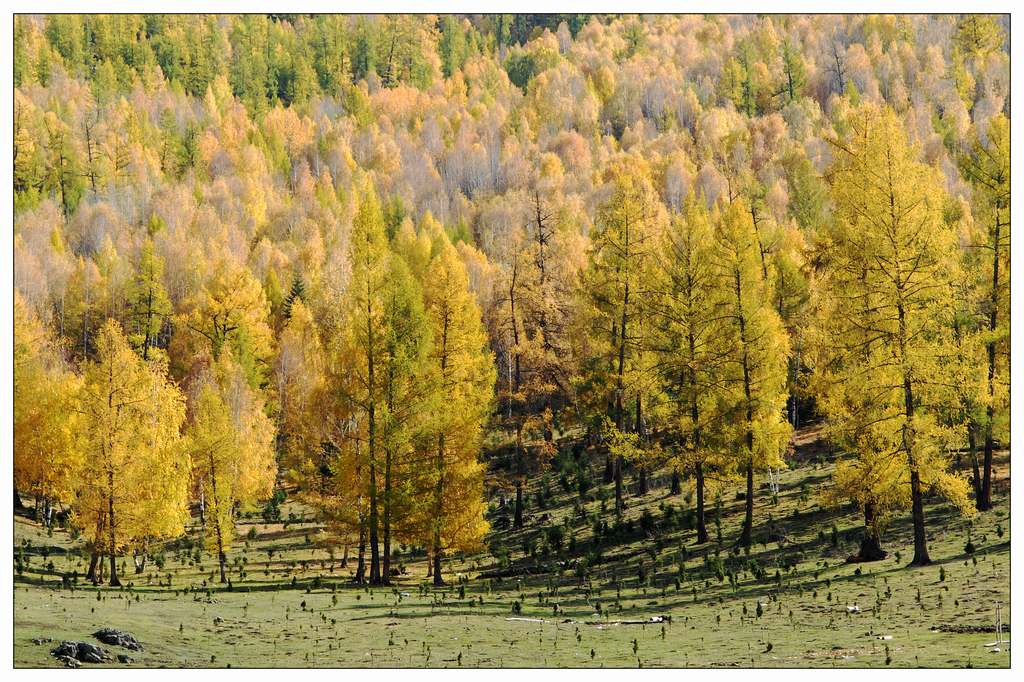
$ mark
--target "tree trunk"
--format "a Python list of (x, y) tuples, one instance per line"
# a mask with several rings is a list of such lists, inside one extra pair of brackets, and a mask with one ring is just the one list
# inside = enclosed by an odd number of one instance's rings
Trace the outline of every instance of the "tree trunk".
[(517, 477), (515, 482), (516, 492), (513, 526), (514, 529), (521, 529), (523, 526), (523, 483), (521, 478)]
[(606, 458), (603, 477), (603, 482), (606, 484), (612, 483), (614, 479), (614, 466), (612, 454), (608, 454)]
[(705, 486), (703, 465), (699, 463), (695, 467), (696, 489), (696, 500), (697, 506), (696, 510), (697, 522), (697, 544), (703, 544), (707, 543), (709, 538), (706, 525), (705, 502)]
[(992, 508), (991, 492), (992, 490), (992, 464), (994, 444), (993, 440), (992, 429), (993, 410), (990, 405), (987, 409), (987, 423), (985, 433), (985, 439), (983, 448), (983, 467), (981, 489), (981, 496), (978, 502), (977, 507), (979, 511), (986, 511)]
[[(977, 507), (981, 511), (992, 509), (991, 492), (993, 441), (993, 430), (994, 408), (992, 403), (995, 393), (996, 347), (996, 340), (989, 340), (986, 345), (988, 363), (987, 374), (987, 388), (989, 403), (986, 409), (986, 420), (982, 482), (982, 494)], [(993, 262), (992, 285), (989, 303), (989, 333), (994, 335), (998, 322), (998, 302), (1000, 267), (1001, 227), (999, 211), (997, 209), (993, 231)]]
[[(738, 321), (742, 351), (742, 369), (746, 410), (746, 447), (748, 460), (746, 468), (747, 486), (745, 505), (745, 516), (741, 536), (737, 545), (744, 547), (750, 547), (752, 543), (753, 500), (753, 459), (754, 455), (753, 428), (753, 408), (750, 371), (746, 337), (746, 321), (742, 311), (742, 294), (740, 277), (737, 271), (734, 275), (737, 310), (741, 313), (738, 317)], [(762, 266), (765, 267), (764, 263), (762, 247)], [(757, 225), (755, 220), (755, 232)], [(760, 235), (758, 241), (760, 246)]]
[(108, 527), (110, 548), (110, 586), (115, 587), (120, 587), (121, 583), (117, 575), (116, 566), (116, 534), (115, 515), (113, 491), (113, 470), (108, 471)]
[(681, 494), (681, 477), (677, 468), (673, 468), (671, 477), (670, 490), (670, 494), (674, 496)]
[(16, 487), (14, 489), (14, 509), (17, 511), (22, 511), (26, 508), (24, 504)]
[(381, 580), (380, 571), (379, 528), (379, 522), (377, 504), (375, 490), (375, 483), (374, 468), (371, 464), (370, 471), (371, 486), (370, 505), (369, 534), (370, 556), (371, 554), (369, 583), (375, 585), (380, 584)]
[[(376, 475), (375, 448), (375, 421), (374, 408), (372, 403), (369, 410), (369, 503), (369, 539), (371, 557), (369, 583), (376, 585), (381, 584), (379, 542), (379, 516)], [(371, 382), (373, 377), (372, 361), (371, 362), (370, 376)]]
[(925, 528), (925, 519), (923, 505), (923, 493), (921, 487), (920, 478), (915, 465), (911, 467), (912, 514), (914, 529), (914, 555), (911, 566), (922, 566), (930, 564), (931, 560), (928, 552)]
[(100, 554), (94, 545), (91, 553), (91, 557), (89, 567), (86, 575), (86, 579), (94, 584), (98, 584), (98, 571), (97, 571), (100, 560)]
[(638, 495), (643, 496), (648, 493), (648, 479), (646, 469), (643, 467), (638, 467)]
[(112, 587), (120, 587), (121, 583), (117, 574), (116, 561), (116, 554), (111, 553), (109, 557), (110, 575), (110, 580), (109, 585)]
[(615, 511), (617, 515), (621, 515), (624, 510), (623, 495), (623, 479), (624, 459), (620, 456), (616, 456), (614, 463), (615, 501)]
[(752, 543), (752, 530), (754, 486), (753, 465), (752, 459), (747, 463), (746, 470), (746, 487), (745, 514), (742, 531), (738, 544), (740, 547), (750, 547)]
[[(929, 565), (931, 561), (927, 547), (927, 543), (923, 502), (923, 492), (918, 467), (914, 453), (914, 436), (912, 428), (915, 407), (912, 382), (909, 376), (905, 374), (903, 378), (904, 400), (904, 406), (906, 422), (903, 427), (903, 446), (907, 456), (910, 473), (914, 546), (914, 555), (911, 565), (917, 566)], [(900, 326), (901, 340), (905, 334), (903, 309), (901, 304), (898, 308), (898, 317)]]
[(441, 552), (438, 550), (434, 552), (433, 559), (433, 585), (437, 587), (444, 586), (445, 583), (442, 577), (441, 566)]
[(881, 547), (874, 504), (866, 503), (864, 507), (865, 524), (858, 554), (851, 558), (858, 562), (864, 562), (877, 561), (886, 558), (887, 554)]
[(382, 561), (382, 577), (381, 582), (386, 585), (390, 584), (391, 568), (391, 470), (392, 455), (389, 448), (386, 452), (383, 512), (383, 538)]
[(976, 506), (980, 512), (982, 501), (982, 483), (977, 450), (976, 425), (973, 420), (969, 423), (967, 431), (969, 448), (969, 456), (971, 461), (972, 471), (972, 484), (975, 496)]
[(354, 579), (357, 584), (363, 584), (365, 581), (365, 574), (366, 568), (365, 563), (366, 533), (365, 524), (360, 523), (359, 538), (356, 573)]

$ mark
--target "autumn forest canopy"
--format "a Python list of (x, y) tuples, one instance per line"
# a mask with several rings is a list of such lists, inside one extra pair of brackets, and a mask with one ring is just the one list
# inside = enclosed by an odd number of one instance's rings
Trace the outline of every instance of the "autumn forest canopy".
[(387, 584), (403, 551), (424, 552), (436, 585), (452, 577), (442, 561), (486, 547), (491, 505), (509, 499), (511, 528), (523, 527), (524, 490), (559, 459), (596, 467), (613, 491), (611, 518), (654, 485), (693, 486), (696, 542), (709, 542), (707, 508), (724, 490), (744, 501), (738, 549), (757, 544), (768, 516), (762, 486), (790, 463), (796, 429), (818, 423), (839, 464), (816, 493), (824, 504), (854, 506), (865, 525), (856, 560), (882, 559), (891, 522), (910, 519), (914, 566), (931, 563), (926, 499), (941, 499), (966, 517), (991, 509), (994, 453), (1009, 448), (1010, 135), (1009, 19), (995, 16), (179, 15), (18, 15), (14, 22), (14, 500), (48, 526), (60, 514), (89, 550), (89, 579), (119, 585), (124, 558), (141, 559), (198, 522), (224, 582), (240, 516), (293, 498), (315, 511), (334, 545), (357, 558), (355, 581)]

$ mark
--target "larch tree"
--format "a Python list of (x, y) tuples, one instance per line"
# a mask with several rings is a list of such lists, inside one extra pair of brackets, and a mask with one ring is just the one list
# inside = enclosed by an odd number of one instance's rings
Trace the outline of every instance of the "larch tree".
[(397, 520), (398, 503), (409, 496), (397, 494), (407, 483), (396, 476), (399, 459), (407, 459), (411, 440), (419, 427), (421, 401), (426, 391), (422, 377), (429, 337), (419, 285), (402, 259), (390, 251), (380, 204), (371, 188), (363, 195), (354, 222), (351, 243), (352, 270), (339, 360), (349, 363), (352, 369), (339, 389), (354, 411), (354, 417), (364, 427), (351, 433), (354, 437), (366, 439), (360, 450), (366, 473), (367, 531), (370, 553), (369, 581), (374, 584), (389, 583), (392, 525)]
[[(974, 190), (975, 228), (968, 237), (967, 252), (967, 265), (974, 280), (971, 287), (975, 303), (971, 326), (984, 350), (984, 357), (974, 364), (983, 378), (983, 389), (973, 402), (982, 410), (981, 414), (973, 414), (969, 428), (983, 437), (983, 462), (980, 472), (975, 472), (976, 502), (978, 510), (984, 511), (992, 508), (992, 460), (997, 434), (1008, 432), (1010, 305), (1010, 135), (1009, 122), (1005, 116), (998, 114), (990, 120), (985, 137), (978, 135), (961, 158), (961, 169)], [(971, 457), (977, 457), (973, 446)]]
[(441, 562), (445, 554), (478, 546), (488, 526), (484, 516), (483, 484), (484, 466), (478, 459), (483, 435), (483, 428), (491, 408), (495, 379), (493, 357), (489, 351), (479, 308), (470, 290), (466, 271), (454, 247), (442, 238), (428, 269), (424, 283), (425, 311), (432, 339), (429, 357), (433, 396), (429, 426), (425, 435), (426, 464), (420, 475), (428, 501), (425, 508), (428, 538), (433, 564), (434, 585), (443, 585)]
[(325, 379), (325, 357), (318, 327), (309, 308), (299, 298), (291, 304), (286, 323), (279, 337), (277, 357), (275, 363), (275, 397), (277, 408), (277, 437), (285, 468), (291, 470), (321, 449), (321, 423), (320, 406), (316, 402)]
[(749, 547), (752, 543), (755, 471), (784, 466), (782, 456), (786, 449), (791, 430), (785, 418), (787, 363), (790, 351), (788, 337), (769, 295), (769, 285), (765, 278), (757, 231), (745, 200), (737, 199), (722, 207), (717, 216), (716, 245), (712, 257), (716, 289), (725, 323), (723, 327), (723, 342), (726, 346), (723, 362), (723, 380), (728, 388), (720, 410), (728, 423), (726, 439), (734, 453), (736, 467), (746, 478), (745, 515), (738, 546)]
[(144, 360), (148, 360), (152, 348), (159, 346), (161, 329), (172, 312), (172, 307), (163, 284), (164, 263), (162, 258), (155, 253), (152, 239), (147, 239), (142, 245), (138, 268), (129, 288), (128, 295), (128, 324), (129, 338), (135, 348), (139, 349)]
[(685, 200), (682, 214), (673, 215), (660, 243), (651, 312), (657, 322), (651, 345), (658, 358), (657, 365), (673, 414), (668, 430), (672, 453), (669, 458), (675, 476), (684, 472), (695, 480), (697, 544), (708, 542), (705, 512), (706, 477), (710, 473), (723, 473), (728, 464), (717, 435), (724, 418), (718, 411), (722, 404), (726, 387), (723, 375), (723, 364), (728, 356), (721, 342), (725, 317), (715, 292), (716, 278), (712, 260), (715, 236), (705, 202), (691, 193)]
[[(642, 320), (647, 286), (659, 234), (664, 227), (665, 212), (652, 186), (646, 164), (632, 157), (623, 157), (611, 166), (606, 177), (609, 193), (598, 210), (587, 270), (584, 276), (585, 295), (590, 303), (591, 332), (597, 339), (590, 369), (606, 402), (606, 413), (616, 431), (644, 434), (643, 394), (646, 342)], [(612, 477), (615, 483), (615, 507), (618, 514), (623, 511), (623, 458), (614, 456), (610, 461)]]
[[(966, 506), (967, 481), (948, 471), (951, 435), (938, 416), (936, 406), (956, 400), (950, 382), (955, 353), (949, 318), (955, 309), (951, 275), (957, 265), (959, 247), (955, 230), (943, 220), (944, 187), (938, 170), (918, 160), (918, 151), (910, 145), (894, 111), (866, 105), (849, 117), (847, 136), (835, 143), (835, 160), (829, 174), (836, 219), (827, 240), (828, 258), (822, 287), (832, 297), (828, 322), (834, 344), (831, 352), (842, 362), (844, 391), (873, 397), (855, 402), (871, 414), (867, 421), (875, 425), (872, 447), (900, 456), (909, 485), (914, 535), (913, 565), (929, 564), (923, 495), (934, 487), (962, 509)], [(841, 410), (832, 417), (839, 422), (853, 420)]]
[(362, 194), (353, 224), (350, 251), (352, 273), (349, 283), (339, 356), (336, 361), (350, 364), (352, 371), (345, 377), (349, 380), (338, 388), (352, 406), (356, 418), (364, 427), (352, 435), (364, 441), (359, 449), (366, 472), (366, 496), (368, 507), (367, 530), (371, 556), (369, 580), (373, 584), (381, 583), (380, 548), (380, 479), (382, 475), (382, 450), (380, 428), (380, 414), (384, 408), (384, 378), (381, 365), (386, 354), (387, 320), (384, 313), (386, 292), (389, 282), (388, 262), (390, 255), (380, 204), (372, 188), (367, 188)]
[(831, 484), (825, 491), (824, 499), (835, 505), (854, 502), (863, 514), (864, 526), (858, 552), (853, 558), (857, 561), (878, 561), (888, 556), (882, 546), (882, 534), (892, 515), (910, 506), (910, 486), (904, 454), (887, 446), (888, 423), (877, 420), (876, 389), (857, 379), (861, 366), (886, 359), (871, 356), (886, 351), (880, 345), (871, 343), (873, 330), (850, 326), (838, 331), (832, 325), (833, 316), (840, 313), (835, 309), (842, 298), (830, 295), (831, 282), (826, 279), (818, 284), (822, 289), (816, 292), (808, 337), (808, 365), (812, 370), (809, 388), (816, 401), (817, 408), (825, 418), (825, 436), (840, 452)]
[(411, 473), (415, 464), (414, 440), (425, 432), (428, 421), (426, 415), (432, 395), (428, 359), (431, 342), (430, 328), (427, 323), (421, 287), (401, 258), (391, 255), (388, 264), (388, 280), (383, 305), (385, 325), (384, 352), (380, 366), (383, 392), (383, 408), (380, 415), (380, 431), (383, 454), (382, 515), (382, 583), (390, 584), (393, 536), (408, 540), (415, 538), (412, 507), (416, 505)]
[(272, 357), (273, 334), (268, 322), (270, 310), (262, 287), (249, 268), (223, 258), (213, 269), (213, 274), (187, 304), (187, 312), (179, 316), (179, 324), (190, 333), (177, 335), (186, 347), (178, 352), (188, 364), (201, 348), (207, 348), (215, 363), (226, 350), (245, 368), (251, 386), (260, 387), (264, 382), (267, 367)]
[(193, 468), (193, 476), (202, 492), (205, 507), (204, 520), (208, 545), (217, 555), (221, 583), (226, 582), (226, 552), (230, 549), (234, 537), (235, 515), (238, 508), (244, 508), (270, 496), (275, 481), (276, 465), (274, 454), (274, 424), (265, 413), (262, 398), (249, 386), (239, 365), (226, 356), (213, 369), (211, 375), (203, 378), (189, 411), (190, 417), (186, 435)]
[(74, 501), (75, 483), (83, 462), (79, 432), (81, 424), (75, 407), (82, 383), (62, 357), (59, 345), (45, 326), (16, 291), (14, 301), (14, 412), (13, 429), (15, 506), (22, 507), (19, 491), (29, 493), (34, 497), (36, 518), (49, 526), (54, 505), (67, 505)]
[(116, 565), (117, 555), (149, 538), (170, 538), (182, 534), (188, 515), (188, 487), (190, 459), (180, 446), (180, 430), (184, 417), (184, 400), (178, 388), (168, 380), (164, 361), (143, 361), (131, 348), (118, 323), (109, 320), (102, 327), (96, 341), (97, 359), (87, 364), (78, 408), (83, 422), (83, 444), (86, 462), (77, 481), (79, 488), (72, 520), (95, 549), (89, 577), (95, 580), (98, 557), (102, 554), (110, 558), (110, 585), (120, 585)]

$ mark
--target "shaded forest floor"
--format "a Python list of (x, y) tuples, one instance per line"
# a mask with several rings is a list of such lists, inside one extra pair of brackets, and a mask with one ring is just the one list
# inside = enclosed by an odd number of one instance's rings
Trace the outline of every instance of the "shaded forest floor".
[[(268, 523), (256, 514), (242, 520), (230, 559), (231, 590), (216, 582), (216, 557), (203, 549), (198, 522), (186, 538), (165, 545), (139, 574), (125, 558), (124, 588), (94, 587), (84, 581), (89, 556), (65, 530), (48, 531), (26, 515), (15, 515), (14, 663), (21, 668), (60, 665), (48, 652), (62, 639), (96, 642), (90, 634), (104, 626), (130, 631), (145, 646), (145, 652), (109, 650), (132, 655), (134, 666), (245, 667), (503, 666), (704, 667), (985, 667), (1009, 665), (1009, 648), (993, 654), (985, 645), (996, 638), (990, 633), (957, 634), (938, 630), (939, 626), (993, 626), (997, 601), (1009, 621), (1010, 549), (1008, 452), (996, 458), (995, 508), (968, 522), (936, 497), (927, 499), (931, 567), (907, 568), (913, 547), (908, 515), (893, 520), (882, 539), (889, 558), (873, 563), (847, 564), (859, 543), (861, 519), (855, 508), (822, 509), (819, 495), (835, 464), (812, 428), (800, 430), (791, 466), (779, 474), (777, 500), (765, 483), (756, 493), (754, 546), (748, 554), (732, 549), (744, 515), (739, 482), (720, 485), (720, 504), (709, 501), (709, 544), (694, 545), (692, 490), (669, 496), (669, 472), (654, 472), (647, 495), (629, 495), (623, 522), (615, 523), (611, 493), (596, 460), (582, 478), (590, 483), (581, 500), (577, 466), (568, 453), (528, 486), (524, 529), (510, 530), (512, 507), (492, 488), (490, 551), (445, 561), (446, 588), (427, 586), (425, 554), (403, 550), (397, 561), (406, 571), (389, 588), (353, 586), (354, 548), (343, 566), (341, 548), (330, 549), (310, 511), (289, 500), (282, 505), (282, 521)], [(965, 553), (969, 529), (975, 552)]]

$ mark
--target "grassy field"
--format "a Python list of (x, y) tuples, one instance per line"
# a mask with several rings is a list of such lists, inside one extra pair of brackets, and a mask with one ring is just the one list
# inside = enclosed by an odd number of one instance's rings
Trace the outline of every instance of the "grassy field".
[[(59, 639), (94, 641), (90, 634), (105, 625), (129, 631), (143, 643), (145, 652), (111, 651), (132, 655), (134, 666), (245, 667), (415, 666), (772, 667), (1008, 667), (1009, 647), (994, 653), (984, 645), (995, 638), (991, 633), (958, 634), (936, 630), (943, 625), (992, 626), (998, 601), (1008, 622), (1010, 581), (1009, 468), (1006, 452), (997, 460), (996, 508), (967, 522), (935, 498), (928, 505), (932, 567), (906, 568), (912, 552), (909, 519), (896, 519), (882, 538), (890, 557), (876, 563), (848, 564), (843, 560), (857, 549), (860, 519), (854, 508), (822, 509), (818, 494), (833, 467), (812, 429), (801, 432), (795, 459), (780, 476), (777, 500), (765, 486), (756, 493), (755, 544), (747, 555), (731, 549), (743, 516), (738, 484), (723, 487), (720, 505), (709, 504), (711, 543), (695, 547), (690, 493), (669, 497), (667, 472), (659, 472), (648, 495), (628, 497), (625, 521), (616, 527), (608, 488), (595, 464), (586, 501), (581, 503), (575, 480), (553, 472), (532, 482), (525, 529), (513, 532), (504, 525), (512, 510), (493, 503), (490, 553), (446, 561), (447, 588), (427, 587), (425, 557), (406, 551), (399, 559), (408, 572), (388, 588), (352, 586), (353, 559), (343, 567), (340, 550), (330, 550), (311, 513), (290, 501), (283, 506), (284, 522), (243, 519), (235, 549), (231, 552), (231, 590), (214, 581), (215, 557), (200, 549), (197, 526), (188, 538), (162, 548), (162, 568), (152, 561), (137, 575), (127, 559), (124, 589), (96, 588), (81, 579), (62, 586), (62, 576), (84, 575), (89, 559), (65, 530), (48, 531), (25, 516), (15, 516), (14, 662), (21, 668), (59, 665), (48, 653)], [(969, 534), (976, 551), (964, 553)], [(663, 622), (625, 623), (659, 618)]]

